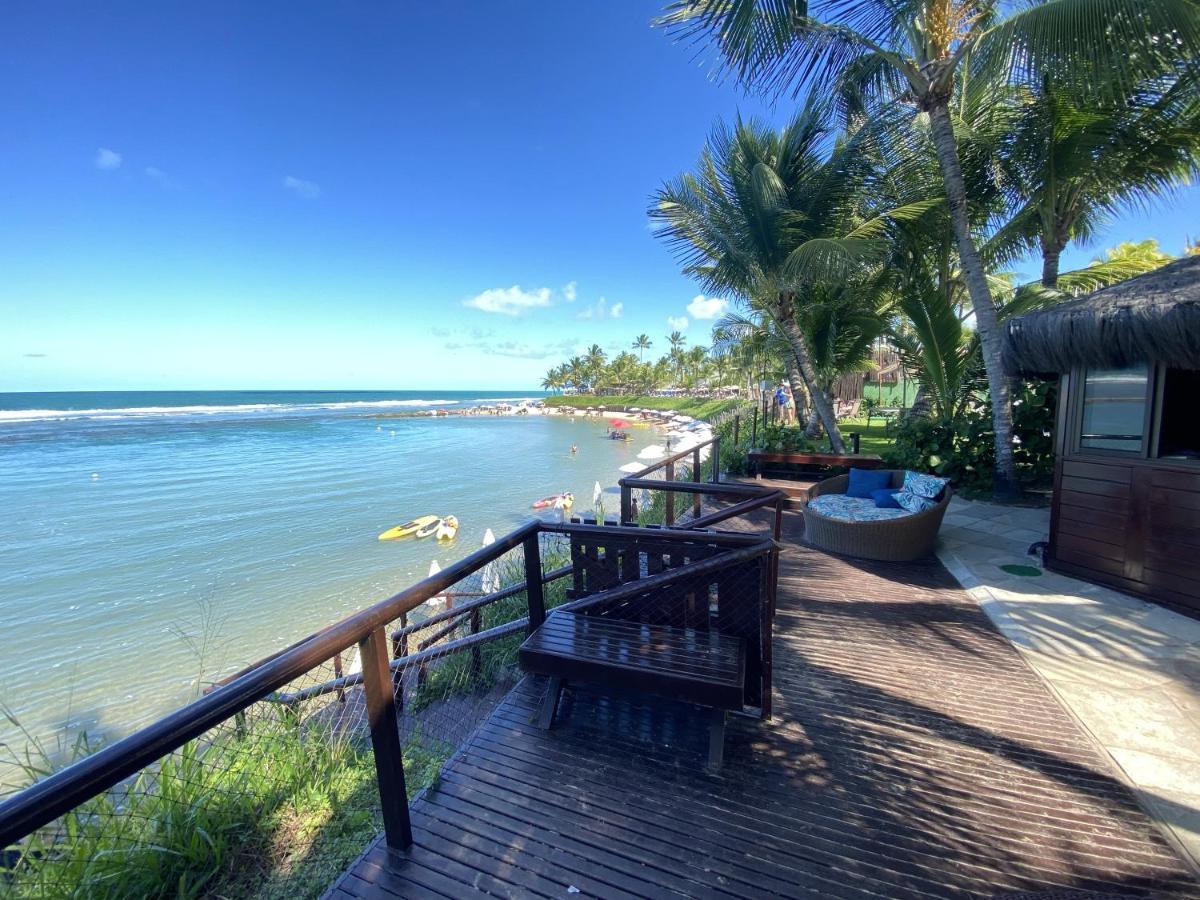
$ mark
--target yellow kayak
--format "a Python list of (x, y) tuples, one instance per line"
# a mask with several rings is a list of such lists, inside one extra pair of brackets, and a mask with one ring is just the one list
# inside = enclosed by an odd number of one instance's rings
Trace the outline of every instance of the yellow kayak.
[(384, 541), (398, 539), (415, 533), (419, 530), (440, 520), (438, 516), (429, 515), (420, 517), (392, 528), (380, 534), (377, 540)]
[(458, 528), (458, 521), (456, 517), (451, 515), (442, 519), (438, 526), (436, 536), (438, 540), (452, 540), (456, 535)]

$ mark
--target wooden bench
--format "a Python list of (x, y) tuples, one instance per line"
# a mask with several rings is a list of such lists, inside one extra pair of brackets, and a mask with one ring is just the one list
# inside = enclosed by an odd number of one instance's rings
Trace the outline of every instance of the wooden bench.
[(550, 729), (565, 682), (575, 680), (636, 691), (710, 707), (709, 768), (716, 771), (722, 764), (726, 712), (743, 708), (746, 657), (744, 639), (716, 632), (647, 624), (555, 610), (525, 641), (519, 651), (519, 662), (525, 671), (549, 676), (550, 684), (539, 716), (539, 728)]
[(749, 470), (756, 478), (761, 479), (765, 464), (818, 466), (828, 468), (837, 467), (869, 469), (882, 468), (883, 462), (880, 456), (872, 454), (844, 454), (801, 452), (771, 452), (751, 449), (748, 453)]

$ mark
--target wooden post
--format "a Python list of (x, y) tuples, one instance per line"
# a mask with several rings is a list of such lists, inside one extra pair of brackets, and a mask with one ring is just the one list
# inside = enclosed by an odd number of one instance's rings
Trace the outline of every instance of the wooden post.
[[(720, 471), (720, 454), (721, 440), (719, 435), (713, 438), (712, 446), (712, 457), (711, 481), (714, 485), (720, 483), (721, 478)], [(735, 445), (736, 443), (736, 435), (735, 437)]]
[(387, 845), (400, 851), (408, 848), (413, 842), (406, 789), (402, 751), (391, 679), (389, 675), (389, 658), (385, 627), (378, 627), (358, 644), (362, 665), (364, 690)]
[[(477, 677), (481, 674), (482, 668), (481, 649), (479, 645), (474, 645), (471, 650), (472, 659), (471, 668), (472, 676)], [(477, 608), (470, 613), (470, 631), (471, 635), (475, 635), (479, 633), (481, 626), (481, 610)]]
[[(674, 492), (668, 489), (666, 492), (665, 515), (665, 524), (670, 525), (674, 524), (675, 518)], [(665, 480), (668, 485), (674, 481), (674, 463), (666, 463), (665, 472)]]
[(733, 436), (733, 440), (735, 447), (739, 444), (740, 428), (740, 413), (734, 416)]
[(751, 447), (755, 447), (757, 443), (758, 409), (756, 405), (753, 411), (752, 437), (751, 442)]
[(784, 497), (778, 497), (775, 505), (774, 540), (781, 541), (782, 531), (783, 505), (784, 501)]
[(525, 578), (529, 615), (528, 633), (532, 634), (545, 621), (545, 607), (538, 533), (535, 533), (524, 541), (523, 547)]
[[(693, 452), (693, 481), (699, 483), (701, 480), (701, 454), (700, 449), (698, 446)], [(695, 518), (700, 518), (702, 507), (702, 495), (696, 492), (693, 496), (693, 514)]]
[(632, 496), (632, 490), (628, 487), (622, 484), (621, 489), (620, 512), (620, 523), (624, 525), (632, 523), (634, 519)]

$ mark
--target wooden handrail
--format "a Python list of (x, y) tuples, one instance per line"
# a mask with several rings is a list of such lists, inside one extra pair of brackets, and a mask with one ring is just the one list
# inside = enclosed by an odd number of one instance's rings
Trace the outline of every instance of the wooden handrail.
[(778, 546), (775, 541), (758, 537), (754, 544), (720, 554), (692, 563), (636, 580), (568, 602), (555, 608), (564, 611), (579, 611), (605, 603), (638, 596), (647, 592), (671, 585), (677, 582), (716, 572), (735, 564), (776, 552)]
[(719, 446), (719, 436), (715, 435), (713, 437), (703, 442), (650, 464), (642, 470), (632, 474), (636, 478), (643, 478), (648, 474), (668, 465), (678, 462), (697, 451), (709, 446)]
[(132, 734), (39, 781), (0, 805), (0, 847), (8, 846), (106, 790), (234, 716), (349, 647), (367, 640), (370, 635), (533, 536), (539, 534), (539, 522), (531, 521), (502, 538), (415, 585), (333, 625), (296, 644), (230, 682)]
[(603, 525), (542, 523), (541, 531), (557, 533), (578, 534), (594, 538), (603, 537), (610, 537), (630, 539), (638, 535), (652, 537), (655, 541), (688, 543), (699, 540), (717, 545), (736, 546), (746, 546), (762, 541), (761, 535), (721, 532), (697, 534), (684, 529), (634, 528), (616, 525)]
[[(694, 519), (687, 523), (687, 527), (694, 529), (708, 528), (725, 520), (736, 517), (774, 503), (778, 507), (788, 499), (788, 495), (779, 489), (763, 495), (745, 500), (701, 517)], [(775, 539), (779, 539), (780, 535), (776, 532)]]
[[(642, 594), (686, 578), (704, 575), (743, 560), (775, 553), (779, 545), (760, 536), (678, 530), (639, 530), (601, 525), (553, 524), (531, 520), (502, 538), (395, 595), (323, 629), (248, 668), (191, 703), (83, 759), (35, 783), (0, 804), (0, 847), (10, 846), (96, 796), (115, 787), (144, 768), (265, 699), (296, 701), (324, 690), (341, 690), (360, 682), (364, 688), (388, 846), (403, 848), (412, 843), (392, 679), (388, 675), (405, 665), (419, 664), (537, 626), (544, 615), (543, 584), (566, 572), (541, 573), (539, 536), (542, 532), (628, 539), (642, 533), (659, 542), (705, 542), (730, 551), (583, 598), (612, 600)], [(388, 662), (386, 626), (518, 546), (524, 547), (526, 583), (529, 589), (529, 616)], [(363, 663), (361, 672), (283, 696), (280, 689), (357, 644)], [(495, 602), (504, 591), (479, 599)], [(464, 612), (459, 607), (442, 621)]]
[[(391, 638), (396, 640), (445, 621), (463, 616), (498, 601), (512, 597), (526, 590), (525, 581), (518, 583), (430, 616), (420, 622), (405, 626), (393, 632)], [(569, 565), (552, 570), (542, 576), (542, 584), (548, 584), (572, 574), (573, 567)]]

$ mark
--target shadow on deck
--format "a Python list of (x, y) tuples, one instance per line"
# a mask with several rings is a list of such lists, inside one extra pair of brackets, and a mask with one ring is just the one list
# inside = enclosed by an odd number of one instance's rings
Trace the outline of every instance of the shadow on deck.
[(704, 773), (708, 719), (700, 709), (636, 697), (612, 697), (585, 689), (567, 691), (555, 730), (544, 733), (531, 724), (546, 684), (539, 678), (523, 679), (446, 766), (440, 779), (411, 807), (415, 845), (399, 854), (377, 842), (330, 890), (330, 897), (722, 896), (1045, 897), (1155, 896), (1200, 897), (1200, 886), (1093, 746), (1026, 664), (939, 563), (885, 564), (835, 558), (793, 542), (781, 559), (775, 646), (775, 717), (767, 724), (741, 719), (731, 721), (721, 777)]

